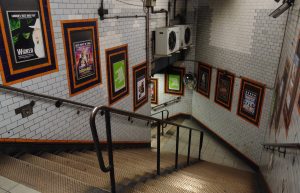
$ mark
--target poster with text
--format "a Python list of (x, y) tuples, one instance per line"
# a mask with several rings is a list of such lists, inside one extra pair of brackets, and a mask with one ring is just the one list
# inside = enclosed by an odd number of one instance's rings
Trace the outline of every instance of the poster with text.
[(91, 40), (85, 40), (87, 41), (74, 42), (73, 45), (74, 54), (76, 79), (79, 80), (80, 80), (87, 77), (95, 75), (96, 72), (94, 60), (93, 43)]
[(180, 90), (180, 86), (181, 82), (180, 84), (181, 79), (180, 75), (173, 74), (169, 74), (169, 90), (179, 91)]
[(145, 76), (142, 76), (138, 78), (137, 83), (137, 100), (139, 101), (146, 96), (146, 80)]
[(249, 122), (254, 124), (257, 126), (259, 126), (260, 119), (262, 106), (263, 105), (263, 101), (265, 90), (265, 86), (262, 84), (255, 81), (244, 78), (242, 78), (241, 83), (241, 87), (239, 101), (238, 109), (237, 114)]
[(125, 65), (124, 60), (120, 61), (119, 61), (113, 64), (113, 73), (114, 87), (114, 91), (117, 92), (123, 89), (123, 87), (124, 89), (126, 85), (125, 72)]
[(148, 95), (147, 76), (147, 65), (145, 61), (144, 63), (142, 63), (133, 67), (132, 69), (133, 75), (133, 81), (134, 95), (133, 99), (134, 107), (134, 111), (135, 111), (143, 105), (148, 102)]
[(1, 26), (0, 41), (0, 57), (1, 73), (3, 84), (10, 85), (58, 71), (58, 67), (54, 42), (54, 36), (50, 12), (49, 0), (10, 0), (8, 1), (0, 1), (0, 22)]
[(217, 81), (215, 95), (215, 102), (220, 105), (224, 107), (229, 110), (231, 110), (232, 99), (234, 82), (234, 75), (231, 73), (220, 70), (218, 70), (217, 75)]

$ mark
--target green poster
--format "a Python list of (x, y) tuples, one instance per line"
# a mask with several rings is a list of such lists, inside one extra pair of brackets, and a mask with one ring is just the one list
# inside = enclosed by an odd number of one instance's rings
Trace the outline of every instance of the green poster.
[(117, 62), (113, 64), (113, 74), (114, 84), (114, 88), (115, 92), (117, 92), (122, 89), (126, 87), (126, 82), (125, 65), (125, 61), (123, 60), (118, 62)]
[(180, 91), (180, 75), (169, 74), (169, 83), (168, 81), (169, 85), (169, 89), (172, 90)]

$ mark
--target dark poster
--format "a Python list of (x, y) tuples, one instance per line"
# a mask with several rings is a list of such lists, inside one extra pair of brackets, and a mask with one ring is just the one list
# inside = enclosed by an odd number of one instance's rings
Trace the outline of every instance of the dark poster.
[(246, 120), (256, 125), (257, 126), (259, 126), (261, 111), (262, 108), (265, 89), (263, 85), (254, 81), (249, 80), (245, 79), (242, 79), (241, 84), (241, 88), (239, 102), (238, 110), (237, 114)]
[(217, 80), (215, 96), (215, 102), (220, 105), (228, 109), (229, 110), (231, 110), (232, 99), (234, 82), (234, 75), (230, 73), (220, 70), (218, 70), (217, 75)]
[(99, 54), (98, 35), (98, 25), (96, 19), (89, 19), (87, 20), (70, 20), (62, 21), (63, 38), (65, 47), (65, 52), (66, 64), (68, 72), (69, 92), (71, 96), (81, 93), (98, 85), (101, 83), (101, 79), (100, 62)]
[(158, 79), (151, 79), (151, 103), (154, 104), (158, 104)]
[(133, 73), (134, 99), (134, 112), (144, 104), (148, 102), (148, 87), (146, 81), (147, 83), (147, 68), (146, 63), (143, 63), (133, 67)]
[(210, 94), (210, 89), (211, 77), (211, 73), (212, 69), (211, 66), (207, 65), (203, 63), (199, 63), (198, 66), (198, 81), (197, 92), (209, 98)]
[(55, 71), (57, 71), (57, 68), (54, 43), (49, 4), (48, 0), (29, 0), (25, 3), (21, 0), (13, 0), (9, 1), (0, 1), (1, 14), (0, 15), (1, 34), (0, 39), (0, 54), (2, 63), (1, 63), (3, 70), (2, 75), (4, 84), (12, 84)]

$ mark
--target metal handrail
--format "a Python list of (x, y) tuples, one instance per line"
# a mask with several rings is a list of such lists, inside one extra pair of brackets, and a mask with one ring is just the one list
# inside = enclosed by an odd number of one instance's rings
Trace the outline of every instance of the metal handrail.
[(265, 146), (263, 147), (267, 147), (280, 148), (285, 148), (296, 149), (300, 149), (300, 143), (265, 143), (261, 145)]
[(174, 103), (178, 103), (181, 99), (181, 97), (177, 97), (177, 98), (166, 102), (152, 107), (152, 110), (155, 111), (161, 108), (167, 107), (169, 105)]
[[(162, 113), (161, 114), (161, 119), (164, 120), (165, 120), (164, 116), (164, 112), (166, 112), (167, 116), (166, 115), (166, 120), (170, 119), (169, 118), (169, 110), (165, 110), (167, 109), (160, 111), (150, 115), (153, 117), (155, 115)], [(165, 128), (169, 125), (165, 123), (165, 124), (162, 125), (162, 135), (164, 135), (164, 128)]]
[[(148, 121), (148, 122), (153, 121), (157, 122), (157, 175), (160, 175), (160, 131), (161, 125), (165, 124), (169, 124), (177, 127), (176, 145), (175, 162), (175, 169), (178, 169), (178, 161), (179, 139), (179, 129), (182, 128), (189, 129), (189, 136), (187, 161), (187, 165), (191, 164), (190, 163), (191, 136), (193, 130), (200, 132), (199, 153), (198, 161), (200, 160), (201, 150), (202, 149), (204, 132), (203, 130), (193, 128), (163, 120), (140, 114), (105, 106), (101, 106), (99, 107), (95, 107), (91, 114), (90, 119), (90, 124), (97, 154), (98, 161), (100, 166), (100, 169), (104, 172), (110, 172), (111, 186), (111, 192), (114, 193), (116, 192), (115, 176), (114, 172), (113, 153), (112, 143), (111, 128), (111, 120), (110, 118), (111, 114), (116, 114), (138, 119)], [(105, 114), (106, 129), (108, 149), (109, 165), (106, 167), (103, 158), (100, 144), (99, 139), (97, 132), (96, 125), (96, 116), (100, 110), (101, 111), (101, 115)]]

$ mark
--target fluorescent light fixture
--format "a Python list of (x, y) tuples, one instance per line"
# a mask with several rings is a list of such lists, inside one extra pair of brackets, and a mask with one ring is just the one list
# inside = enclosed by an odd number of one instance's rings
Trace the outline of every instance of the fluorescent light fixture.
[[(282, 4), (282, 5), (272, 12), (269, 16), (274, 17), (272, 18), (276, 18), (278, 17), (291, 7), (294, 3), (294, 0), (284, 0)], [(276, 0), (274, 0), (277, 2), (280, 2)]]

